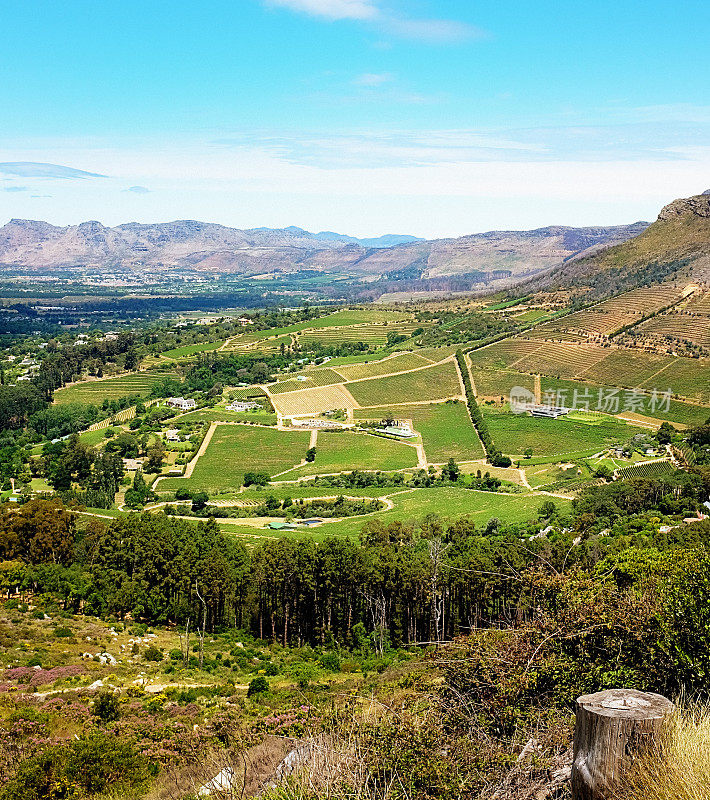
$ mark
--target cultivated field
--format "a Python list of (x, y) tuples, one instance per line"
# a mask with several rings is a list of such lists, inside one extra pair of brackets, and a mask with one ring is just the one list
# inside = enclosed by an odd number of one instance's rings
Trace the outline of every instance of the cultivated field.
[(482, 445), (470, 420), (465, 404), (461, 401), (420, 405), (402, 406), (395, 405), (380, 409), (362, 409), (355, 412), (356, 419), (369, 419), (376, 420), (387, 418), (411, 421), (415, 429), (421, 435), (427, 459), (430, 463), (444, 463), (450, 458), (461, 461), (483, 458), (485, 454)]
[(417, 467), (417, 454), (415, 448), (393, 440), (361, 433), (320, 431), (318, 435), (315, 461), (286, 474), (282, 479), (290, 480), (303, 475), (322, 474), (354, 470), (396, 470)]
[(357, 407), (357, 403), (345, 387), (338, 385), (326, 387), (316, 388), (277, 394), (272, 397), (272, 402), (276, 410), (284, 416), (299, 416), (319, 414), (334, 409), (351, 409)]
[(337, 372), (343, 376), (347, 381), (351, 381), (414, 369), (424, 366), (431, 362), (415, 353), (401, 353), (403, 354), (377, 361), (347, 366), (337, 367)]
[(81, 402), (97, 405), (101, 405), (104, 399), (116, 399), (130, 395), (138, 394), (144, 397), (148, 396), (154, 384), (167, 378), (177, 378), (176, 374), (171, 372), (139, 372), (115, 377), (82, 382), (56, 390), (54, 394), (55, 402), (60, 403)]
[(345, 328), (325, 328), (304, 330), (299, 336), (299, 340), (305, 345), (320, 344), (324, 346), (349, 342), (363, 342), (371, 346), (381, 347), (387, 343), (388, 334), (393, 333), (404, 336), (411, 336), (414, 330), (423, 326), (416, 322), (397, 322), (362, 325), (355, 325)]
[[(342, 383), (343, 379), (339, 373), (329, 368), (317, 369), (301, 372), (296, 376), (270, 384), (267, 387), (270, 394), (277, 394), (294, 391), (302, 390), (305, 388), (319, 387)], [(306, 380), (298, 380), (299, 376)]]
[(286, 431), (243, 425), (225, 425), (217, 427), (205, 452), (196, 462), (192, 476), (188, 478), (169, 478), (159, 482), (158, 491), (174, 491), (180, 488), (205, 491), (211, 494), (236, 490), (240, 487), (246, 471), (264, 471), (271, 475), (290, 468), (304, 459), (311, 435), (306, 432)]
[(349, 383), (347, 388), (359, 405), (364, 407), (386, 405), (393, 403), (418, 402), (461, 396), (462, 392), (457, 371), (452, 361), (407, 373), (382, 378)]
[(506, 454), (520, 456), (530, 447), (534, 456), (557, 456), (566, 458), (591, 454), (614, 445), (627, 442), (639, 430), (610, 417), (597, 417), (579, 414), (554, 420), (529, 417), (525, 414), (517, 415), (504, 408), (483, 405), (482, 411), (495, 444)]

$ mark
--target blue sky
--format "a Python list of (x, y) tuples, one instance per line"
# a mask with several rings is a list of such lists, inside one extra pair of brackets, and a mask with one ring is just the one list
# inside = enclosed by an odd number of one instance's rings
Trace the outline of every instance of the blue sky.
[(702, 69), (710, 27), (710, 5), (704, 2), (549, 2), (545, 0), (237, 0), (112, 2), (5, 0), (2, 5), (3, 44), (0, 60), (0, 225), (12, 217), (43, 219), (62, 225), (93, 218), (108, 223), (196, 218), (240, 227), (293, 225), (365, 235), (398, 232), (443, 237), (497, 228), (530, 228), (550, 224), (593, 225), (652, 219), (666, 201), (710, 187), (710, 83)]

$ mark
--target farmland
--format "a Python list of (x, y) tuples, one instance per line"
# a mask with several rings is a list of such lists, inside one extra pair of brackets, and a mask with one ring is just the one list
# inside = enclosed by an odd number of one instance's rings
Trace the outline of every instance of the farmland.
[(417, 463), (417, 456), (415, 448), (396, 441), (363, 433), (339, 432), (326, 432), (322, 431), (318, 434), (315, 461), (286, 474), (283, 479), (292, 479), (305, 475), (333, 473), (358, 469), (363, 470), (397, 470), (416, 467)]
[(416, 431), (421, 435), (427, 459), (430, 463), (444, 463), (450, 458), (460, 461), (474, 460), (485, 457), (483, 448), (469, 417), (465, 404), (461, 402), (447, 402), (430, 404), (401, 406), (395, 405), (384, 408), (360, 410), (355, 411), (356, 419), (373, 419), (392, 418), (411, 421)]
[(520, 456), (530, 447), (535, 456), (557, 456), (565, 458), (592, 454), (605, 448), (627, 441), (638, 431), (624, 423), (610, 418), (579, 413), (555, 420), (536, 418), (523, 414), (513, 414), (506, 408), (483, 406), (482, 411), (495, 444), (506, 454)]
[(347, 384), (347, 388), (360, 406), (364, 407), (406, 402), (419, 402), (461, 396), (462, 391), (456, 369), (452, 362), (447, 362), (410, 372), (377, 379), (364, 380)]
[(278, 393), (272, 397), (272, 402), (276, 410), (284, 416), (301, 416), (318, 414), (335, 409), (349, 409), (358, 405), (345, 387), (339, 385), (331, 386), (282, 393)]
[(404, 353), (392, 357), (367, 363), (338, 367), (337, 371), (348, 381), (356, 381), (360, 379), (373, 377), (415, 369), (426, 365), (430, 362), (416, 353)]
[(204, 454), (197, 459), (191, 478), (170, 478), (160, 481), (159, 491), (174, 491), (180, 488), (206, 491), (212, 495), (239, 489), (246, 471), (263, 471), (273, 474), (286, 470), (303, 460), (310, 438), (308, 433), (293, 431), (279, 431), (269, 428), (240, 425), (221, 425), (216, 428)]
[(60, 403), (80, 402), (99, 405), (106, 399), (110, 400), (136, 394), (144, 397), (148, 396), (154, 384), (167, 378), (176, 378), (176, 374), (171, 372), (149, 372), (132, 373), (112, 378), (108, 378), (91, 381), (84, 381), (56, 390), (54, 394), (55, 402)]
[(301, 373), (297, 376), (268, 385), (268, 390), (271, 395), (287, 392), (301, 390), (305, 388), (329, 386), (335, 384), (342, 383), (343, 379), (339, 373), (331, 369), (325, 368), (323, 369), (316, 369)]

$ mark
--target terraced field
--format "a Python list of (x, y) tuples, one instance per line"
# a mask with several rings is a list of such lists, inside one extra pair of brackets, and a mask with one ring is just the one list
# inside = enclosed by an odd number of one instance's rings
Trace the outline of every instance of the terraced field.
[(469, 353), (470, 360), (473, 366), (499, 369), (506, 369), (520, 360), (531, 355), (544, 346), (542, 342), (519, 338), (512, 338), (500, 341), (479, 349), (474, 350)]
[(347, 366), (338, 367), (337, 372), (343, 376), (347, 381), (351, 381), (414, 369), (424, 366), (431, 362), (415, 353), (404, 353), (393, 357), (378, 361)]
[(305, 475), (334, 473), (349, 470), (396, 470), (417, 467), (417, 454), (415, 448), (393, 440), (361, 433), (320, 431), (318, 435), (315, 461), (285, 474), (282, 478), (290, 480)]
[(411, 372), (375, 379), (349, 383), (346, 387), (360, 406), (378, 406), (406, 402), (419, 402), (461, 396), (462, 392), (457, 371), (452, 361)]
[(154, 384), (167, 378), (178, 378), (175, 372), (151, 372), (132, 373), (112, 378), (81, 382), (55, 391), (54, 396), (55, 402), (60, 403), (80, 402), (97, 405), (101, 405), (106, 398), (110, 400), (136, 394), (144, 397), (148, 396)]
[(665, 339), (685, 341), (710, 350), (710, 315), (692, 314), (672, 311), (655, 317), (639, 326), (635, 331), (640, 334)]
[(205, 452), (196, 462), (192, 476), (188, 478), (169, 478), (159, 482), (158, 491), (174, 491), (180, 488), (207, 491), (210, 495), (237, 490), (241, 485), (246, 471), (264, 471), (272, 475), (287, 469), (302, 461), (309, 444), (310, 434), (302, 431), (281, 431), (268, 428), (239, 425), (225, 425), (217, 427)]
[(460, 461), (474, 460), (485, 457), (484, 450), (469, 417), (465, 404), (461, 401), (405, 406), (394, 405), (379, 409), (360, 409), (355, 412), (355, 419), (378, 420), (388, 418), (411, 421), (414, 428), (421, 435), (427, 459), (430, 463), (444, 463), (450, 458)]
[(656, 312), (680, 300), (683, 296), (681, 288), (670, 286), (653, 286), (634, 290), (610, 299), (588, 309), (573, 313), (540, 326), (537, 330), (538, 336), (542, 332), (569, 331), (593, 338), (605, 338), (625, 326), (639, 322), (643, 317)]

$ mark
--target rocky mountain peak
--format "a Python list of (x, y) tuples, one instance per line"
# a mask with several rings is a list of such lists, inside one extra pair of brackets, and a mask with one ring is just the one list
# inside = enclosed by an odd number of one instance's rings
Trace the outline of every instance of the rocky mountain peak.
[(675, 200), (664, 207), (658, 216), (658, 220), (668, 220), (680, 216), (691, 214), (699, 217), (710, 218), (710, 190), (709, 190), (700, 195)]

